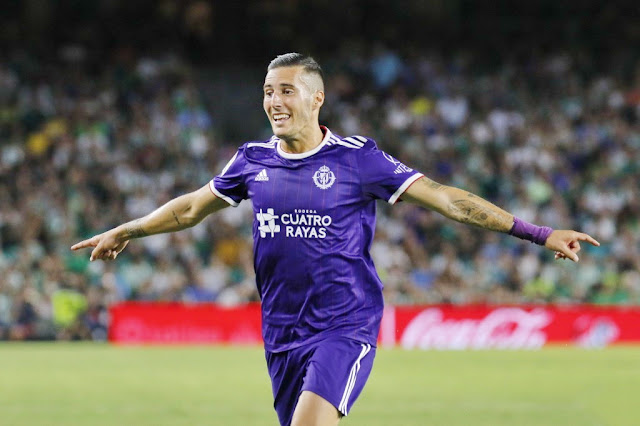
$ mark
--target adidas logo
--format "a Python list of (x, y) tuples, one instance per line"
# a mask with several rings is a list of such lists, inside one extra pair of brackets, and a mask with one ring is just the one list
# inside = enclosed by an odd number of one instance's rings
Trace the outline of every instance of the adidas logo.
[(268, 177), (266, 169), (261, 170), (259, 173), (255, 178), (254, 180), (257, 181), (269, 181), (269, 177)]

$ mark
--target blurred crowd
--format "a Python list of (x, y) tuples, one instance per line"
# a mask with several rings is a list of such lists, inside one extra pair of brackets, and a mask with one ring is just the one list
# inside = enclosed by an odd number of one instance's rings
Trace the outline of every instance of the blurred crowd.
[[(372, 250), (388, 304), (463, 303), (513, 304), (550, 303), (640, 304), (640, 197), (640, 61), (624, 53), (604, 69), (588, 69), (591, 58), (563, 51), (482, 67), (477, 57), (462, 51), (455, 54), (391, 50), (379, 45), (366, 49), (350, 46), (320, 61), (327, 73), (327, 100), (320, 121), (342, 136), (360, 134), (374, 138), (380, 147), (440, 183), (461, 187), (484, 197), (527, 221), (559, 228), (571, 228), (590, 233), (603, 244), (600, 248), (583, 247), (580, 264), (553, 260), (553, 253), (515, 238), (462, 225), (402, 202), (392, 207), (379, 202), (377, 234)], [(57, 61), (44, 63), (22, 51), (0, 63), (0, 339), (106, 339), (109, 305), (126, 300), (150, 301), (209, 302), (232, 305), (258, 300), (252, 265), (252, 212), (249, 200), (220, 212), (190, 230), (132, 241), (116, 262), (89, 262), (89, 252), (72, 253), (68, 248), (75, 242), (145, 214), (174, 197), (205, 185), (224, 165), (243, 141), (226, 139), (209, 105), (225, 100), (206, 97), (207, 74), (173, 55), (146, 57), (123, 48), (99, 68), (84, 66), (82, 47), (68, 46)], [(271, 135), (266, 118), (255, 139), (266, 139)], [(260, 95), (259, 88), (237, 88)]]

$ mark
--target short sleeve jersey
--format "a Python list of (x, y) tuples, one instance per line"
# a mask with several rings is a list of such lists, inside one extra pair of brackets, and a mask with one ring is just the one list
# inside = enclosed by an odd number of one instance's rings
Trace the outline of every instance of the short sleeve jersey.
[(269, 141), (245, 143), (237, 152), (218, 176), (210, 181), (210, 189), (216, 195), (235, 207), (244, 199), (252, 199), (254, 216), (253, 231), (256, 280), (262, 304), (262, 331), (266, 351), (280, 352), (332, 336), (343, 336), (375, 346), (383, 310), (382, 284), (376, 272), (370, 253), (376, 222), (376, 199), (383, 199), (393, 205), (410, 185), (422, 176), (390, 155), (378, 149), (374, 141), (363, 136), (339, 137), (323, 126), (323, 142), (311, 151), (300, 154), (287, 153), (279, 146), (283, 142), (274, 136)]

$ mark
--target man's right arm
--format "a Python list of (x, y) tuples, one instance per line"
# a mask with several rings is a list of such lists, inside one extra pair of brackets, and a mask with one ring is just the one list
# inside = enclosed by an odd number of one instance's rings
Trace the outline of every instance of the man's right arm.
[(173, 199), (144, 217), (128, 222), (101, 234), (73, 245), (70, 249), (75, 250), (94, 246), (90, 259), (92, 260), (101, 259), (105, 260), (114, 259), (126, 246), (130, 239), (143, 237), (161, 233), (174, 232), (191, 227), (199, 223), (208, 215), (230, 205), (227, 202), (213, 195), (208, 184), (197, 190)]

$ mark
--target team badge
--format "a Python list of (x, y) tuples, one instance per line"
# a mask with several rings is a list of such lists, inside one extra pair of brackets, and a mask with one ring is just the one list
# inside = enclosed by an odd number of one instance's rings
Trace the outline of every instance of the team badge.
[(321, 189), (327, 189), (331, 187), (334, 183), (336, 179), (335, 175), (325, 164), (313, 174), (313, 180), (316, 186)]

